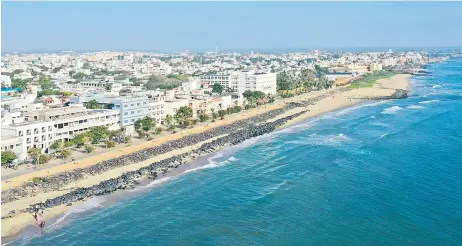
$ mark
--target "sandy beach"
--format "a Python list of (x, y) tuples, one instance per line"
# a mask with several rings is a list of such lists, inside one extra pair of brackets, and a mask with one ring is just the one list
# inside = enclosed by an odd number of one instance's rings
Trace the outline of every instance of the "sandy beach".
[[(72, 162), (17, 176), (1, 182), (3, 191), (20, 186), (35, 177), (45, 177), (50, 175), (73, 170), (79, 168), (91, 166), (102, 161), (114, 158), (141, 150), (146, 148), (160, 145), (169, 141), (179, 139), (189, 134), (196, 134), (246, 118), (261, 114), (275, 109), (282, 108), (288, 103), (307, 100), (328, 93), (332, 93), (332, 95), (321, 100), (312, 105), (290, 109), (277, 117), (268, 121), (273, 121), (293, 114), (307, 110), (307, 112), (281, 126), (288, 127), (310, 118), (358, 104), (371, 97), (391, 96), (397, 89), (409, 90), (409, 79), (411, 75), (400, 74), (387, 79), (378, 80), (374, 86), (370, 88), (351, 89), (346, 91), (334, 89), (312, 92), (286, 99), (279, 99), (272, 104), (263, 106), (233, 115), (229, 115), (223, 120), (219, 120), (158, 138), (152, 141), (130, 146), (123, 149), (104, 153), (81, 160), (76, 163)], [(11, 211), (15, 211), (11, 218), (2, 219), (2, 239), (8, 240), (22, 231), (25, 227), (34, 223), (31, 214), (18, 212), (35, 203), (59, 196), (80, 187), (90, 187), (102, 181), (117, 177), (126, 172), (136, 170), (151, 163), (193, 150), (205, 143), (212, 141), (217, 138), (213, 138), (197, 144), (159, 155), (142, 162), (112, 169), (99, 175), (89, 176), (76, 182), (66, 185), (59, 190), (47, 192), (36, 193), (32, 196), (22, 198), (18, 200), (2, 204), (2, 216), (8, 215)], [(44, 219), (48, 221), (57, 216), (66, 212), (74, 206), (85, 201), (80, 201), (68, 206), (64, 205), (45, 210)]]

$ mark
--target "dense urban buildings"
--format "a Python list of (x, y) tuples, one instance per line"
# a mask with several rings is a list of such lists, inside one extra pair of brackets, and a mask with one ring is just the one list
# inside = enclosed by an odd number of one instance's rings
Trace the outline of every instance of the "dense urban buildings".
[[(386, 70), (412, 71), (421, 64), (432, 61), (434, 54), (424, 51), (394, 52), (324, 52), (317, 49), (310, 52), (286, 53), (225, 53), (211, 52), (199, 54), (191, 54), (187, 52), (176, 54), (165, 54), (138, 52), (113, 52), (109, 51), (86, 53), (65, 52), (54, 54), (5, 54), (1, 62), (2, 72), (1, 78), (2, 88), (2, 151), (12, 151), (18, 155), (18, 160), (27, 159), (29, 148), (36, 147), (47, 153), (55, 141), (69, 141), (77, 134), (88, 131), (92, 127), (102, 126), (112, 130), (123, 129), (125, 134), (136, 134), (135, 124), (148, 117), (152, 119), (159, 125), (168, 125), (167, 117), (173, 117), (184, 107), (191, 108), (192, 118), (210, 117), (222, 110), (229, 110), (236, 106), (243, 108), (248, 103), (247, 92), (257, 92), (266, 97), (276, 97), (280, 85), (277, 77), (283, 73), (293, 76), (312, 71), (313, 76), (329, 81), (334, 86), (343, 86), (363, 74)], [(456, 54), (449, 52), (441, 55), (451, 56)]]

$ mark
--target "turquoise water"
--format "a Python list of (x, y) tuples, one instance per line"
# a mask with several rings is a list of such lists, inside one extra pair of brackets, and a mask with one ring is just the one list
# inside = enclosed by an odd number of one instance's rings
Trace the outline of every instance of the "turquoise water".
[(86, 205), (76, 209), (54, 226), (43, 236), (31, 240), (23, 238), (15, 244), (40, 245), (433, 245), (462, 245), (462, 60), (430, 65), (434, 76), (413, 78), (413, 93), (410, 99), (371, 103), (332, 113), (306, 123), (249, 141), (237, 148), (219, 153), (203, 168), (169, 180), (158, 187), (114, 205), (92, 209), (83, 214), (78, 212), (97, 205), (103, 198), (91, 199)]

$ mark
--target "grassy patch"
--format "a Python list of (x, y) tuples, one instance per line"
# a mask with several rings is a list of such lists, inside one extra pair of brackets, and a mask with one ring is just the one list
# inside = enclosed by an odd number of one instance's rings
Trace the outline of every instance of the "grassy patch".
[(371, 87), (375, 84), (377, 80), (389, 78), (395, 75), (397, 73), (390, 71), (375, 71), (377, 72), (370, 73), (363, 75), (363, 77), (351, 83), (350, 88), (366, 88)]
[(48, 181), (44, 178), (38, 177), (34, 177), (33, 179), (32, 177), (32, 182), (35, 183), (40, 183)]

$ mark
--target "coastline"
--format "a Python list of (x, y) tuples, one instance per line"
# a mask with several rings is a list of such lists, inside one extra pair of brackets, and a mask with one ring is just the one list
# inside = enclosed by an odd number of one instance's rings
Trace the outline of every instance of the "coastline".
[[(389, 96), (391, 92), (397, 89), (408, 88), (410, 75), (398, 75), (388, 79), (377, 82), (375, 88), (364, 88), (338, 92), (313, 104), (303, 107), (298, 107), (290, 109), (274, 118), (273, 121), (299, 113), (302, 114), (292, 119), (277, 127), (277, 131), (297, 124), (308, 119), (320, 116), (326, 113), (354, 106), (366, 100), (358, 98), (365, 95), (384, 96)], [(175, 151), (171, 151), (161, 156), (154, 157), (142, 162), (128, 165), (113, 169), (98, 175), (92, 176), (71, 184), (66, 188), (88, 187), (101, 181), (116, 177), (128, 171), (132, 171), (148, 165), (154, 161), (190, 151), (196, 147), (219, 138), (217, 137)], [(35, 226), (29, 226), (33, 222), (29, 213), (21, 213), (11, 218), (2, 220), (2, 241), (6, 240), (9, 241), (13, 240), (29, 227), (33, 230)], [(176, 177), (180, 176), (189, 170), (188, 167), (199, 168), (208, 164), (206, 163), (200, 164), (200, 160), (208, 159), (207, 157), (230, 147), (230, 145), (215, 149), (214, 148), (213, 152), (188, 158), (185, 164), (181, 164), (176, 168), (169, 168), (166, 172), (159, 176), (154, 180), (159, 180), (166, 177)], [(2, 207), (7, 206), (6, 209), (18, 206), (25, 206), (57, 196), (67, 191), (59, 191), (57, 192), (49, 192), (33, 197), (29, 197), (15, 201), (3, 204)], [(88, 198), (81, 201), (73, 202), (71, 206), (63, 205), (58, 206), (45, 210), (44, 219), (48, 221), (52, 222), (67, 213), (73, 208), (87, 201)], [(328, 91), (316, 92), (300, 97), (287, 99), (283, 104), (301, 101), (333, 91), (328, 89)], [(144, 177), (136, 181), (142, 185), (153, 182)], [(272, 109), (283, 106), (281, 104), (268, 106)], [(216, 121), (224, 125), (229, 123), (229, 121)], [(118, 194), (125, 191), (116, 191), (110, 194)], [(242, 119), (241, 115), (234, 115), (238, 119)], [(21, 177), (24, 181), (31, 177)], [(48, 170), (43, 170), (46, 177)], [(40, 176), (34, 173), (33, 177)], [(231, 145), (231, 148), (240, 144), (236, 145)], [(112, 159), (118, 156), (111, 156)], [(8, 186), (12, 188), (12, 183)], [(180, 138), (184, 133), (179, 135)], [(305, 110), (309, 111), (301, 113)], [(5, 224), (9, 225), (5, 228)]]

